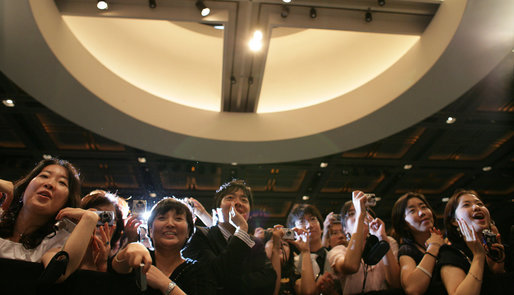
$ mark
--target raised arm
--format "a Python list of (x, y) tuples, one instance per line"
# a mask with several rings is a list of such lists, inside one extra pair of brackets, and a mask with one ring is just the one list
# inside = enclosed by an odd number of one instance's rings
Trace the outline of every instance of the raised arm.
[(333, 216), (334, 212), (330, 212), (326, 217), (323, 223), (322, 245), (323, 247), (328, 248), (329, 248), (330, 240), (330, 231), (329, 233), (331, 223)]
[(308, 233), (304, 230), (300, 229), (295, 229), (298, 234), (298, 238), (294, 241), (290, 241), (300, 252), (302, 264), (301, 267), (301, 276), (295, 284), (295, 290), (297, 294), (302, 295), (311, 295), (316, 294), (317, 288), (313, 269), (312, 262), (310, 255), (310, 245)]
[(400, 269), (398, 261), (395, 252), (397, 252), (398, 247), (396, 241), (393, 239), (388, 237), (385, 230), (385, 224), (381, 219), (377, 218), (370, 222), (370, 234), (377, 236), (379, 240), (383, 240), (389, 243), (390, 247), (389, 249), (382, 259), (383, 262), (386, 267), (385, 277), (387, 282), (390, 287), (395, 288), (400, 288)]

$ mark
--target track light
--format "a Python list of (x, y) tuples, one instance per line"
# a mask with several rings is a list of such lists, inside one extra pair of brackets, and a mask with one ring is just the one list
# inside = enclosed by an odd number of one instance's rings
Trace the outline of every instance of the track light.
[(378, 5), (380, 6), (384, 6), (386, 1), (384, 0), (378, 0)]
[(97, 3), (97, 8), (100, 10), (107, 10), (108, 8), (108, 3), (106, 1), (100, 0)]
[(285, 5), (282, 6), (281, 17), (283, 18), (287, 18), (287, 17), (289, 14), (289, 7)]
[(317, 12), (315, 8), (313, 6), (310, 10), (310, 16), (313, 20), (314, 19), (317, 17)]
[(154, 8), (156, 8), (156, 0), (149, 0), (149, 7), (153, 9)]
[(210, 13), (210, 8), (209, 8), (205, 5), (203, 1), (199, 0), (197, 0), (195, 5), (200, 11), (202, 16), (204, 17), (209, 15)]
[(369, 10), (365, 13), (365, 21), (369, 23), (370, 22), (373, 20), (372, 16), (371, 9), (367, 9)]

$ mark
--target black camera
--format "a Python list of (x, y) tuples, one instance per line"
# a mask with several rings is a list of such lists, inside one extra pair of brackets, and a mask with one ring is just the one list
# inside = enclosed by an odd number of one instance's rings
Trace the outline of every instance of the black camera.
[(496, 234), (491, 231), (485, 228), (482, 232), (484, 240), (484, 242), (487, 246), (487, 253), (489, 257), (495, 261), (499, 261), (502, 257), (500, 250), (492, 249), (492, 245), (498, 243), (497, 236)]
[(106, 223), (108, 223), (108, 225), (113, 225), (114, 221), (114, 212), (112, 211), (95, 211), (96, 214), (98, 214), (99, 218), (97, 225), (103, 225)]

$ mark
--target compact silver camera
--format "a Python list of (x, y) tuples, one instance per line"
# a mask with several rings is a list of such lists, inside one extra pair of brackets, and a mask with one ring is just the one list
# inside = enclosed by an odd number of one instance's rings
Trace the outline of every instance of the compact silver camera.
[(296, 234), (294, 230), (290, 228), (284, 228), (282, 229), (284, 233), (284, 234), (282, 238), (284, 240), (295, 240), (295, 238)]
[(107, 221), (108, 225), (113, 225), (114, 221), (114, 212), (112, 211), (94, 211), (99, 217), (99, 219), (97, 225), (104, 225)]
[(374, 193), (368, 193), (370, 194), (365, 194), (366, 198), (366, 202), (365, 205), (367, 208), (376, 206), (376, 197)]

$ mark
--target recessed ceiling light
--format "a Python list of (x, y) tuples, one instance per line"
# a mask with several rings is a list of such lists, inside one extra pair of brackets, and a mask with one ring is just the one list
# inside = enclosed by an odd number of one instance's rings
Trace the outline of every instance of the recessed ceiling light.
[(321, 168), (326, 168), (328, 165), (328, 163), (326, 162), (321, 162), (320, 165)]
[(281, 0), (285, 3), (289, 3), (292, 1), (290, 0)]
[(150, 195), (149, 196), (153, 198), (154, 198), (158, 195), (156, 193), (152, 192), (148, 194)]
[(409, 170), (414, 166), (411, 164), (406, 164), (402, 167), (404, 168), (402, 169)]
[(141, 163), (146, 163), (147, 161), (145, 157), (138, 157), (138, 162)]
[(52, 158), (52, 156), (48, 154), (43, 154), (42, 157), (43, 159), (48, 160)]
[(455, 123), (457, 119), (455, 117), (451, 117), (451, 116), (447, 118), (446, 122), (447, 124), (451, 124)]
[(10, 99), (6, 99), (2, 100), (2, 103), (7, 107), (14, 107), (15, 105), (14, 100)]
[(481, 169), (485, 172), (487, 172), (492, 170), (492, 167), (490, 166), (485, 166)]
[(305, 201), (308, 200), (311, 198), (309, 196), (305, 195), (301, 198)]
[(97, 2), (97, 8), (100, 10), (107, 10), (108, 8), (108, 3), (105, 1), (100, 0), (100, 1)]
[(449, 198), (447, 197), (443, 198), (442, 197), (442, 202), (446, 202), (445, 203), (449, 201)]
[(236, 166), (239, 164), (236, 162), (232, 162), (231, 164), (232, 166)]
[(223, 30), (224, 29), (224, 25), (217, 25), (213, 26), (214, 29)]

